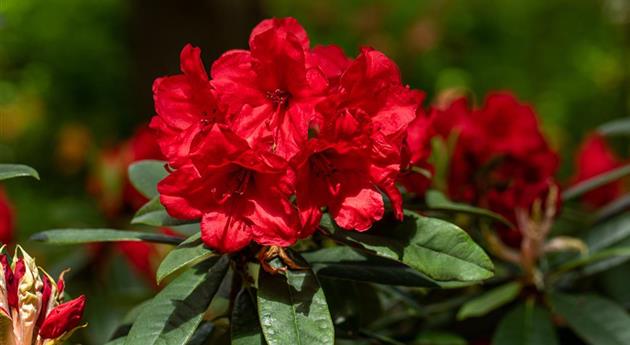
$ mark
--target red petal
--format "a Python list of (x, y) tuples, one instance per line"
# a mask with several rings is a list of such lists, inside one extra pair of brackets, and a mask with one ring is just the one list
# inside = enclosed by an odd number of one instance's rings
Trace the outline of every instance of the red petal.
[(243, 203), (233, 202), (235, 203), (225, 208), (218, 208), (212, 212), (204, 213), (201, 224), (201, 233), (202, 239), (206, 245), (220, 252), (225, 253), (235, 252), (243, 248), (249, 244), (252, 239), (252, 224), (242, 216), (251, 207), (247, 206)]
[(61, 336), (66, 332), (70, 331), (79, 326), (85, 306), (86, 300), (85, 296), (81, 295), (80, 297), (60, 305), (55, 308), (48, 314), (39, 331), (39, 335), (44, 339), (55, 339)]

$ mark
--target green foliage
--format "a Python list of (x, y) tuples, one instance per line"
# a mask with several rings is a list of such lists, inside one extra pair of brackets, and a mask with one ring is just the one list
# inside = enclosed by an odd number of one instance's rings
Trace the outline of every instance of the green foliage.
[(482, 294), (463, 305), (457, 315), (457, 319), (462, 320), (471, 317), (477, 317), (482, 316), (510, 302), (515, 299), (521, 290), (522, 287), (520, 283), (516, 282), (511, 282), (495, 288)]
[(35, 234), (31, 238), (32, 240), (55, 244), (74, 244), (100, 242), (138, 241), (142, 241), (167, 244), (176, 245), (182, 242), (181, 238), (167, 235), (144, 232), (127, 231), (108, 229), (54, 229)]
[(570, 327), (581, 337), (590, 344), (595, 345), (617, 345), (628, 344), (630, 341), (630, 317), (621, 307), (606, 299), (595, 295), (571, 295), (554, 293), (550, 299), (555, 311), (564, 318)]
[(207, 259), (216, 254), (206, 247), (201, 240), (200, 232), (194, 235), (193, 235), (169, 252), (167, 256), (164, 258), (159, 267), (156, 274), (157, 283), (160, 284), (163, 280), (185, 268), (189, 267)]
[[(421, 216), (413, 212), (407, 211), (403, 221), (387, 229), (375, 229), (367, 233), (347, 232), (341, 233), (337, 231), (337, 235), (373, 251), (383, 257), (399, 261), (438, 281), (479, 281), (492, 277), (494, 268), (492, 262), (485, 252), (461, 229), (455, 225), (438, 219)], [(386, 231), (387, 235), (382, 235)]]
[(516, 307), (506, 315), (500, 323), (493, 339), (493, 345), (538, 345), (542, 344), (549, 345), (554, 345), (558, 344), (551, 319), (548, 311), (538, 306), (532, 301), (529, 301)]
[(148, 306), (141, 312), (125, 340), (124, 345), (180, 344), (184, 344), (192, 337), (195, 330), (201, 321), (207, 308), (218, 289), (228, 269), (228, 257), (222, 256), (202, 263), (185, 272), (160, 292), (156, 296)]
[(298, 345), (321, 344), (334, 344), (334, 328), (324, 294), (315, 275), (311, 270), (293, 271), (286, 271), (286, 278), (281, 275), (271, 275), (261, 269), (259, 279), (258, 304), (260, 322), (266, 342), (270, 345), (294, 344)]
[(4, 180), (12, 178), (21, 177), (32, 177), (39, 180), (40, 178), (38, 172), (29, 166), (16, 164), (0, 164), (0, 180)]
[(158, 182), (167, 176), (168, 172), (165, 168), (166, 162), (154, 160), (144, 160), (133, 163), (129, 166), (128, 171), (129, 179), (131, 183), (141, 194), (149, 199), (152, 199), (158, 196), (157, 186)]

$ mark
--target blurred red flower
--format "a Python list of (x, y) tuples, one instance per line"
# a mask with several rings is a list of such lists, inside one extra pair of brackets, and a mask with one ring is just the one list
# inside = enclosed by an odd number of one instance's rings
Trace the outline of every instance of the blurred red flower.
[[(458, 99), (442, 109), (432, 108), (430, 117), (422, 117), (415, 121), (430, 122), (435, 133), (445, 139), (453, 135), (458, 136), (448, 173), (448, 193), (453, 200), (469, 203), (493, 210), (515, 223), (515, 208), (529, 209), (535, 200), (544, 200), (551, 184), (555, 183), (553, 177), (558, 167), (559, 161), (557, 154), (553, 151), (543, 136), (534, 110), (529, 106), (518, 102), (514, 96), (505, 92), (496, 92), (488, 95), (482, 107), (472, 109), (465, 98)], [(429, 135), (411, 125), (406, 144), (410, 147), (412, 164), (418, 165), (417, 161), (423, 162)], [(503, 240), (514, 247), (520, 244), (521, 235), (518, 229), (506, 229), (500, 233)], [(408, 181), (403, 180), (406, 186), (415, 192), (414, 185)]]
[[(207, 121), (180, 153), (189, 153), (175, 157), (165, 152), (173, 149), (161, 147), (174, 170), (159, 186), (161, 201), (172, 216), (187, 219), (201, 219), (202, 237), (208, 246), (224, 252), (237, 251), (253, 241), (263, 245), (287, 246), (311, 234), (319, 223), (324, 206), (342, 228), (364, 231), (383, 215), (384, 203), (380, 191), (387, 194), (398, 217), (402, 218), (402, 197), (395, 185), (400, 170), (401, 150), (407, 127), (414, 119), (424, 94), (402, 85), (399, 71), (395, 63), (376, 50), (364, 48), (356, 59), (350, 59), (336, 46), (311, 48), (306, 32), (294, 18), (265, 20), (253, 29), (249, 42), (250, 50), (234, 50), (227, 52), (214, 63), (211, 70), (212, 102), (216, 102), (220, 121)], [(178, 107), (189, 110), (194, 104), (168, 106), (168, 99), (156, 94), (156, 116), (152, 122), (162, 136), (172, 135), (160, 124), (178, 120), (178, 114), (163, 110)], [(179, 98), (178, 102), (192, 103), (192, 99)]]
[(14, 217), (12, 208), (9, 200), (4, 190), (0, 187), (0, 244), (7, 244), (11, 242), (13, 238), (14, 222)]
[[(610, 171), (623, 165), (622, 161), (609, 146), (604, 137), (597, 133), (592, 133), (585, 139), (577, 153), (576, 158), (576, 173), (573, 179), (573, 183), (578, 183), (603, 173)], [(603, 186), (587, 193), (582, 198), (583, 202), (591, 208), (601, 207), (619, 197), (623, 192), (623, 181), (617, 180)]]

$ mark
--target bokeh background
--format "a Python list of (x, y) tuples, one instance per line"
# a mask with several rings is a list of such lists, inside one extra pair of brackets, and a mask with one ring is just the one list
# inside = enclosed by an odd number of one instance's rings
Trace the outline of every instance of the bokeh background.
[[(89, 187), (104, 153), (113, 150), (153, 115), (151, 84), (156, 77), (178, 73), (180, 49), (188, 42), (201, 47), (206, 67), (227, 49), (246, 48), (249, 31), (263, 18), (274, 16), (295, 16), (306, 28), (313, 44), (339, 44), (350, 55), (356, 54), (360, 46), (374, 46), (398, 62), (405, 82), (428, 93), (428, 103), (451, 90), (465, 90), (481, 101), (488, 90), (508, 89), (536, 108), (548, 137), (563, 158), (560, 180), (567, 180), (572, 172), (574, 151), (584, 136), (602, 123), (630, 115), (630, 0), (370, 0), (200, 0), (178, 1), (133, 0), (0, 0), (0, 162), (20, 162), (37, 168), (43, 181), (15, 180), (4, 185), (16, 213), (16, 238), (38, 257), (39, 262), (55, 274), (68, 265), (74, 269), (69, 276), (70, 293), (86, 292), (89, 299), (87, 318), (91, 326), (78, 337), (85, 344), (103, 344), (130, 307), (156, 291), (148, 281), (137, 276), (117, 251), (90, 247), (49, 248), (26, 241), (31, 234), (48, 228), (113, 226), (110, 219)], [(619, 144), (616, 148), (626, 157), (629, 149)], [(106, 263), (93, 256), (107, 255)]]

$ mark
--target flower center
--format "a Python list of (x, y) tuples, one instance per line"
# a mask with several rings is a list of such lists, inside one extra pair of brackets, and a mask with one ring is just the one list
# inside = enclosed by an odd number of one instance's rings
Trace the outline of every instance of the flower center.
[(315, 175), (318, 177), (328, 178), (333, 176), (338, 170), (331, 161), (325, 154), (321, 153), (316, 153), (318, 154), (313, 155), (310, 160), (311, 168)]
[(252, 171), (248, 169), (241, 169), (237, 174), (235, 187), (232, 192), (232, 195), (236, 195), (241, 196), (245, 194), (247, 190), (247, 188), (253, 176)]
[(288, 91), (280, 89), (277, 89), (273, 91), (267, 91), (266, 96), (266, 98), (272, 102), (276, 107), (286, 107), (291, 97), (291, 95)]

